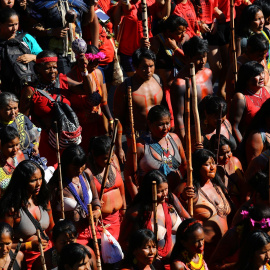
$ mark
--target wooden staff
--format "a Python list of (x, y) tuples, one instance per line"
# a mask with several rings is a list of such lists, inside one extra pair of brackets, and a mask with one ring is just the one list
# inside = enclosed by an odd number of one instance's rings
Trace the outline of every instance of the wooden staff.
[(57, 121), (54, 122), (55, 126), (56, 144), (57, 157), (58, 167), (59, 186), (60, 195), (61, 211), (61, 219), (65, 219), (64, 204), (63, 186), (62, 181), (61, 161), (59, 147), (59, 137)]
[[(186, 147), (187, 167), (187, 186), (192, 188), (193, 184), (192, 172), (193, 170), (192, 166), (191, 153), (191, 144), (190, 125), (190, 87), (189, 78), (185, 78), (186, 89), (185, 96), (185, 129)], [(191, 217), (192, 215), (193, 217), (193, 198), (189, 198), (188, 201), (188, 211)]]
[(106, 182), (106, 180), (108, 176), (109, 170), (111, 163), (112, 156), (114, 149), (116, 137), (117, 131), (117, 127), (119, 120), (115, 118), (114, 121), (114, 126), (112, 138), (109, 154), (109, 157), (106, 165), (104, 174), (101, 186), (101, 189), (99, 197), (100, 201), (102, 201), (102, 197), (103, 195)]
[(96, 257), (97, 265), (97, 269), (99, 270), (103, 269), (101, 267), (101, 259), (99, 247), (97, 238), (96, 233), (93, 217), (92, 206), (93, 205), (89, 204), (87, 205), (88, 209), (88, 219), (91, 230), (94, 243), (94, 249)]
[(220, 105), (219, 113), (219, 117), (217, 125), (216, 134), (216, 143), (215, 141), (216, 145), (217, 152), (216, 157), (216, 163), (218, 164), (219, 149), (221, 148), (219, 147), (220, 141), (220, 134), (221, 130), (222, 118), (223, 104)]
[(129, 113), (130, 127), (131, 129), (132, 143), (133, 159), (133, 163), (134, 177), (135, 184), (138, 188), (137, 170), (137, 155), (136, 142), (136, 138), (134, 126), (133, 106), (132, 103), (132, 91), (131, 86), (128, 86), (128, 99)]
[(202, 148), (201, 130), (200, 123), (200, 119), (198, 111), (198, 105), (197, 92), (196, 77), (195, 72), (195, 68), (194, 63), (190, 63), (190, 73), (192, 88), (192, 109), (194, 117), (195, 127), (196, 145), (196, 149), (201, 148)]
[(149, 41), (149, 38), (148, 23), (147, 6), (146, 0), (142, 0), (141, 2), (142, 12), (142, 20), (143, 32), (143, 36), (147, 38), (147, 41)]
[(7, 270), (11, 270), (16, 259), (16, 257), (21, 247), (22, 242), (23, 244), (23, 239), (20, 238), (15, 250), (15, 251), (12, 258), (11, 259), (11, 260), (8, 266)]
[(157, 240), (158, 225), (157, 218), (157, 186), (156, 181), (153, 181), (152, 184), (152, 198), (153, 208), (154, 224), (154, 233), (156, 237)]
[(269, 175), (268, 174), (269, 179), (269, 185), (268, 189), (269, 195), (269, 205), (270, 203), (270, 155), (269, 157), (268, 161), (269, 159), (269, 165), (268, 163), (269, 168), (269, 172), (268, 173)]
[(234, 0), (230, 0), (230, 20), (231, 38), (231, 49), (233, 65), (234, 81), (234, 90), (238, 78), (237, 65), (236, 45), (235, 42), (235, 32), (234, 15)]
[(40, 230), (38, 229), (36, 230), (38, 238), (38, 239), (40, 250), (40, 255), (42, 267), (42, 270), (47, 270), (45, 259), (44, 254), (43, 248), (41, 240)]

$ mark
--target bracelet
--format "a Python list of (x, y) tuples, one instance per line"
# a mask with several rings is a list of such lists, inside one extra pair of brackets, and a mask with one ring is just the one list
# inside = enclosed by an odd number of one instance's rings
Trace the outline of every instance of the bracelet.
[(122, 134), (122, 131), (118, 130), (117, 133), (118, 134)]
[(87, 76), (88, 74), (88, 70), (84, 71), (86, 72), (81, 72), (81, 76)]
[(174, 52), (178, 49), (179, 49), (178, 45), (173, 51)]
[(39, 142), (33, 142), (33, 144), (39, 146)]
[(25, 242), (25, 250), (32, 250), (32, 243), (30, 240), (29, 242)]
[(48, 36), (52, 36), (53, 32), (52, 34), (52, 29), (50, 28), (46, 30), (46, 32)]
[(113, 118), (112, 120), (109, 120), (110, 125), (111, 124), (115, 123), (114, 122)]

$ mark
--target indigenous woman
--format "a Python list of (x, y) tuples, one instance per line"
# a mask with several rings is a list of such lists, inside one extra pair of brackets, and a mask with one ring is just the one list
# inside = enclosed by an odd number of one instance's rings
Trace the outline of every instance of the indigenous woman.
[[(20, 106), (20, 111), (24, 114), (28, 116), (31, 114), (33, 121), (38, 127), (42, 127), (42, 130), (39, 150), (41, 156), (46, 156), (48, 160), (48, 165), (56, 165), (56, 153), (54, 148), (49, 142), (49, 131), (52, 124), (52, 120), (54, 116), (53, 112), (54, 102), (50, 100), (46, 95), (55, 100), (60, 98), (60, 101), (69, 105), (70, 103), (66, 96), (70, 93), (91, 95), (93, 91), (91, 78), (88, 76), (88, 72), (83, 73), (83, 82), (81, 83), (74, 81), (63, 74), (58, 75), (57, 64), (57, 57), (55, 53), (48, 51), (44, 51), (38, 54), (35, 69), (39, 79), (38, 83), (35, 87), (27, 86), (22, 90)], [(36, 89), (43, 90), (42, 93)]]
[(244, 244), (240, 253), (240, 257), (238, 262), (236, 266), (236, 269), (247, 270), (269, 270), (270, 268), (269, 262), (270, 256), (270, 239), (269, 235), (262, 231), (256, 231), (251, 233), (246, 240), (245, 245)]
[(179, 197), (185, 202), (192, 196), (194, 205), (194, 218), (203, 221), (203, 225), (205, 230), (205, 255), (207, 259), (216, 246), (218, 242), (228, 229), (227, 221), (227, 217), (231, 210), (227, 197), (227, 192), (226, 188), (216, 172), (216, 165), (214, 159), (214, 154), (208, 150), (202, 149), (195, 151), (192, 156), (193, 176), (193, 181), (194, 187), (185, 187), (183, 192)]
[[(22, 39), (24, 46), (31, 52), (28, 54), (23, 54), (18, 57), (17, 61), (23, 64), (30, 63), (32, 61), (36, 61), (36, 57), (42, 50), (35, 39), (31, 35), (27, 34), (18, 34), (19, 22), (19, 18), (17, 12), (10, 7), (3, 8), (2, 10), (0, 6), (1, 11), (0, 16), (0, 42), (3, 43), (11, 39), (15, 38)], [(3, 61), (0, 66), (2, 73), (2, 86), (1, 84), (2, 90), (16, 92), (14, 93), (19, 94), (20, 90), (17, 85), (7, 78), (11, 74), (4, 73), (8, 68), (8, 66), (5, 66)], [(1, 45), (1, 52), (3, 48)], [(26, 68), (24, 66), (20, 68)], [(9, 1), (13, 2), (14, 5), (14, 1)]]
[[(152, 170), (161, 170), (168, 178), (170, 190), (173, 191), (180, 183), (181, 178), (185, 175), (186, 164), (186, 160), (182, 144), (179, 138), (176, 134), (170, 132), (170, 112), (163, 105), (158, 105), (150, 108), (147, 118), (147, 122), (150, 133), (149, 136), (141, 137), (137, 142), (138, 175), (140, 182), (146, 173)], [(127, 160), (124, 173), (127, 187), (132, 197), (134, 197), (137, 192), (137, 188), (132, 180), (134, 181), (133, 152), (131, 147), (129, 147), (127, 155)]]
[[(13, 238), (14, 236), (14, 232), (12, 228), (9, 224), (2, 222), (0, 224), (0, 266), (2, 270), (7, 269), (10, 263), (11, 259), (14, 255), (14, 249), (12, 249)], [(24, 269), (25, 265), (23, 252), (19, 251), (16, 257), (15, 261), (13, 265), (12, 270), (17, 270)]]
[(157, 256), (156, 238), (154, 234), (151, 230), (147, 229), (140, 229), (133, 233), (130, 239), (128, 251), (127, 255), (126, 255), (122, 265), (121, 270), (145, 270), (154, 269), (153, 262)]
[[(104, 225), (111, 224), (107, 229), (117, 241), (120, 231), (120, 222), (124, 214), (126, 209), (125, 192), (124, 184), (121, 176), (121, 172), (119, 162), (116, 155), (113, 153), (112, 161), (109, 170), (108, 178), (106, 180), (104, 192), (102, 199), (102, 206), (101, 210), (102, 218), (102, 222)], [(91, 140), (89, 150), (89, 160), (88, 165), (93, 175), (96, 188), (100, 197), (101, 187), (105, 171), (109, 156), (109, 152), (111, 143), (111, 138), (105, 135), (104, 136), (96, 137)], [(101, 239), (102, 227), (98, 224), (97, 231), (98, 229), (97, 237)]]
[(252, 120), (263, 104), (270, 96), (269, 92), (264, 86), (264, 67), (256, 61), (252, 61), (242, 65), (240, 69), (239, 69), (237, 85), (236, 84), (237, 93), (233, 96), (231, 115), (231, 121), (236, 138), (238, 142), (241, 142), (242, 138), (246, 131)]
[(206, 270), (208, 269), (206, 264), (203, 258), (204, 244), (204, 233), (202, 223), (201, 221), (198, 221), (192, 218), (183, 221), (178, 228), (176, 236), (176, 241), (171, 257), (171, 270), (191, 270), (195, 269)]
[[(44, 253), (45, 262), (46, 262), (47, 269), (53, 269), (57, 268), (59, 262), (60, 254), (64, 246), (65, 246), (71, 243), (75, 243), (78, 235), (77, 230), (75, 225), (72, 221), (65, 219), (64, 220), (58, 221), (55, 225), (52, 232), (52, 239), (54, 246), (48, 250)], [(92, 270), (96, 270), (96, 258), (94, 253), (92, 249), (91, 249), (87, 246), (85, 246), (91, 254), (91, 261), (90, 265)], [(33, 264), (33, 265), (31, 270), (38, 270), (42, 269), (42, 265), (40, 257), (38, 257)]]
[(52, 246), (48, 236), (50, 233), (54, 225), (51, 208), (49, 200), (49, 192), (44, 177), (44, 171), (39, 165), (34, 162), (29, 160), (25, 160), (18, 165), (14, 171), (9, 185), (0, 201), (1, 206), (0, 215), (1, 220), (9, 224), (13, 227), (15, 235), (15, 240), (11, 247), (15, 249), (18, 239), (22, 238), (23, 242), (21, 248), (24, 254), (27, 265), (27, 269), (30, 270), (33, 262), (40, 254), (38, 238), (36, 232), (38, 228), (41, 233), (41, 241), (44, 251)]
[(256, 157), (269, 148), (270, 144), (270, 99), (265, 101), (265, 102), (256, 114), (247, 130), (247, 131), (243, 139), (243, 147), (245, 147), (245, 152), (243, 156), (246, 158), (246, 163), (247, 165)]
[(80, 269), (87, 270), (91, 270), (91, 255), (89, 251), (82, 245), (77, 243), (72, 243), (63, 247), (60, 257), (59, 263), (58, 270), (82, 270)]
[(18, 107), (19, 101), (17, 97), (13, 94), (8, 92), (4, 92), (0, 94), (0, 131), (4, 127), (8, 125), (14, 127), (18, 131), (20, 140), (20, 148), (24, 154), (26, 159), (29, 159), (29, 155), (32, 154), (37, 155), (39, 152), (39, 141), (33, 138), (30, 138), (29, 134), (34, 127), (33, 123), (32, 123), (28, 117), (21, 113), (19, 113)]
[[(216, 96), (208, 95), (199, 103), (199, 107), (201, 126), (202, 140), (204, 147), (208, 149), (211, 147), (209, 142), (211, 138), (216, 132), (217, 124), (220, 117), (220, 109), (222, 105), (222, 110), (221, 127), (220, 134), (224, 135), (230, 142), (233, 151), (236, 150), (237, 145), (235, 139), (232, 134), (232, 128), (230, 122), (226, 119), (227, 109), (227, 105), (224, 99)], [(195, 133), (195, 129), (192, 133), (193, 134)]]
[(145, 175), (138, 193), (132, 202), (127, 212), (121, 225), (120, 236), (119, 240), (123, 249), (126, 250), (126, 245), (131, 233), (138, 229), (147, 228), (153, 231), (154, 225), (154, 220), (152, 194), (152, 182), (156, 180), (157, 188), (157, 222), (158, 258), (153, 265), (159, 269), (162, 267), (169, 267), (169, 258), (175, 242), (175, 237), (177, 229), (182, 220), (190, 217), (179, 201), (176, 196), (171, 193), (168, 188), (168, 182), (164, 174), (157, 170), (154, 170)]
[[(259, 229), (264, 231), (265, 233), (270, 234), (270, 227), (268, 221), (270, 217), (270, 211), (268, 206), (260, 204), (246, 208), (246, 210), (242, 210), (241, 214), (242, 218), (235, 226), (228, 230), (217, 246), (215, 250), (212, 255), (210, 263), (209, 262), (210, 269), (214, 269), (217, 270), (226, 268), (235, 269), (243, 269), (241, 268), (234, 268), (237, 261), (238, 261), (240, 248), (244, 246), (247, 235), (253, 231)], [(251, 257), (246, 257), (247, 259)]]
[(0, 137), (1, 142), (0, 159), (0, 197), (2, 197), (4, 192), (8, 186), (10, 182), (11, 177), (15, 168), (24, 158), (22, 151), (20, 151), (20, 146), (19, 135), (17, 131), (12, 127), (7, 127), (1, 130)]
[[(91, 235), (87, 218), (88, 213), (87, 204), (92, 204), (94, 219), (99, 218), (101, 211), (101, 207), (93, 177), (90, 171), (86, 167), (86, 162), (87, 158), (86, 155), (81, 147), (76, 145), (71, 145), (64, 150), (61, 159), (62, 170), (63, 186), (64, 204), (65, 218), (74, 221), (79, 235), (78, 234), (77, 242), (81, 244), (86, 245), (91, 237)], [(54, 173), (53, 177), (49, 183), (50, 188), (53, 192), (52, 204), (54, 213), (55, 220), (59, 220), (61, 217), (61, 211), (60, 194), (58, 190), (59, 183), (58, 176), (58, 168)]]
[[(98, 68), (100, 61), (105, 58), (105, 54), (102, 52), (100, 52), (98, 48), (92, 45), (88, 45), (87, 50), (85, 54), (78, 55), (77, 64), (68, 75), (71, 78), (76, 81), (80, 82), (84, 81), (81, 74), (86, 66), (90, 77), (93, 84), (93, 90), (96, 96), (96, 101), (91, 103), (86, 95), (69, 95), (69, 99), (71, 103), (71, 106), (76, 113), (78, 117), (80, 124), (82, 127), (82, 140), (81, 145), (85, 152), (87, 151), (90, 138), (96, 136), (104, 135), (109, 128), (110, 133), (113, 129), (113, 119), (111, 115), (110, 110), (107, 103), (107, 92), (106, 85), (103, 81), (103, 76), (101, 72)], [(105, 116), (109, 123), (109, 125), (103, 121)], [(75, 43), (77, 40), (72, 43), (75, 45)]]
[[(221, 135), (220, 136), (219, 153), (217, 162), (219, 166), (217, 168), (220, 175), (224, 179), (224, 183), (232, 200), (234, 204), (237, 210), (243, 202), (244, 204), (246, 197), (245, 199), (247, 189), (243, 171), (241, 163), (237, 157), (233, 156), (231, 144), (229, 140), (225, 136)], [(215, 150), (217, 138), (216, 134), (211, 137), (210, 144), (211, 145), (210, 150)]]

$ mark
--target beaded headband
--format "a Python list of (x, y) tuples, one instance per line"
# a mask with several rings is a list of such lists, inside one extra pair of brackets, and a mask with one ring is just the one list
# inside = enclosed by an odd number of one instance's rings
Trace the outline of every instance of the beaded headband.
[(193, 222), (189, 223), (187, 227), (185, 228), (183, 232), (185, 233), (190, 227), (197, 223), (198, 223), (202, 225), (203, 225), (202, 221), (196, 220)]

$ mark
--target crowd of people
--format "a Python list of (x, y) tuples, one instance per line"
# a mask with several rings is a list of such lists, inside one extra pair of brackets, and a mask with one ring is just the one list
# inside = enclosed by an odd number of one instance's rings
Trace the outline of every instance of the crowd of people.
[[(0, 269), (27, 270), (56, 270), (100, 270), (100, 266), (107, 270), (224, 270), (270, 270), (270, 201), (269, 194), (270, 122), (270, 0), (264, 0), (59, 0), (0, 0), (0, 251)], [(111, 264), (107, 257), (114, 257), (114, 253), (106, 253), (104, 235), (119, 243), (118, 258)], [(196, 106), (187, 109), (190, 100)], [(191, 93), (191, 99), (187, 94), (189, 88)], [(93, 217), (94, 225), (88, 223)]]

